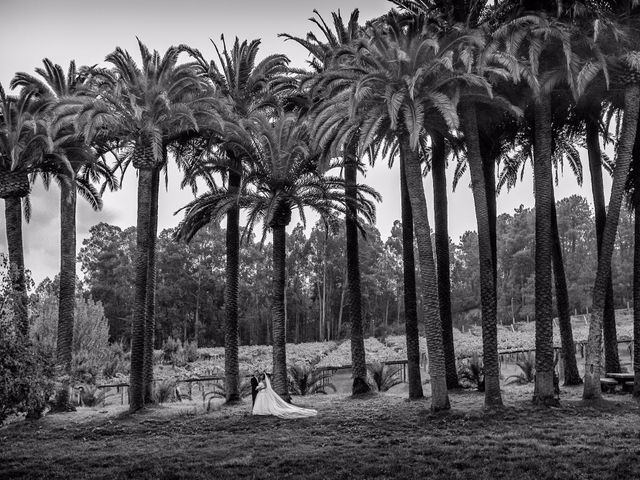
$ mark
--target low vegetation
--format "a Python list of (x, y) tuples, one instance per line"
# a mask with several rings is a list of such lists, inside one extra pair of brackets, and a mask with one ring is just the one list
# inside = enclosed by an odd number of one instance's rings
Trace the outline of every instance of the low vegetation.
[(389, 394), (374, 394), (366, 399), (353, 399), (344, 395), (316, 395), (295, 398), (294, 402), (319, 409), (317, 418), (289, 421), (268, 417), (250, 417), (250, 399), (232, 407), (218, 407), (206, 414), (197, 403), (169, 404), (134, 415), (125, 414), (126, 407), (85, 409), (63, 416), (49, 416), (40, 422), (6, 426), (0, 429), (0, 459), (4, 478), (23, 479), (202, 479), (261, 478), (266, 479), (297, 478), (314, 479), (335, 478), (368, 479), (372, 478), (487, 479), (591, 478), (596, 479), (639, 478), (640, 458), (636, 446), (640, 435), (639, 408), (629, 395), (607, 395), (604, 403), (587, 405), (578, 400), (580, 387), (562, 388), (562, 408), (536, 408), (530, 402), (533, 385), (507, 387), (507, 406), (498, 412), (482, 410), (483, 396), (478, 392), (464, 391), (451, 394), (452, 409), (449, 413), (429, 414), (428, 401), (408, 402), (402, 397)]

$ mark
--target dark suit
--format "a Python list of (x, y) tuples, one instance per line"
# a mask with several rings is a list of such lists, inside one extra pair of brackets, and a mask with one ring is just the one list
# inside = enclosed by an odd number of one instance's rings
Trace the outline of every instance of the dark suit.
[(250, 381), (251, 385), (252, 403), (253, 406), (255, 403), (256, 398), (257, 394), (257, 387), (259, 383), (258, 379), (254, 376), (252, 376)]

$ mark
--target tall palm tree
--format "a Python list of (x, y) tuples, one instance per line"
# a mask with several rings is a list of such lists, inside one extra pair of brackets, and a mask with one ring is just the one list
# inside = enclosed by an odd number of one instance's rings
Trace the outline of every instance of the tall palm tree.
[[(60, 66), (45, 57), (42, 68), (36, 68), (37, 77), (23, 72), (17, 73), (11, 83), (12, 88), (20, 87), (35, 93), (35, 98), (43, 103), (42, 110), (55, 124), (55, 142), (58, 150), (63, 151), (72, 168), (72, 177), (59, 182), (61, 191), (60, 208), (61, 223), (60, 236), (60, 274), (58, 328), (56, 350), (57, 361), (68, 375), (71, 370), (76, 279), (76, 206), (77, 192), (84, 196), (94, 210), (98, 210), (103, 206), (100, 194), (91, 183), (102, 177), (112, 190), (117, 187), (117, 182), (104, 161), (99, 161), (101, 152), (93, 149), (77, 136), (72, 123), (68, 122), (64, 115), (57, 116), (55, 110), (60, 100), (72, 96), (81, 94), (86, 75), (76, 69), (75, 62), (71, 62), (66, 74)], [(43, 179), (48, 186), (50, 178), (49, 173), (43, 172)]]
[(20, 334), (27, 335), (29, 326), (27, 305), (28, 301), (22, 237), (22, 204), (24, 199), (28, 221), (29, 205), (27, 197), (30, 191), (29, 174), (43, 169), (62, 172), (71, 170), (65, 158), (58, 158), (48, 165), (44, 165), (44, 154), (50, 152), (52, 148), (50, 129), (39, 111), (32, 91), (24, 91), (17, 97), (7, 95), (0, 84), (0, 198), (5, 199), (5, 218), (11, 278), (14, 295), (13, 304), (14, 321)]
[[(555, 202), (552, 198), (552, 212), (551, 221), (552, 225), (553, 245), (552, 257), (560, 335), (565, 368), (565, 386), (582, 384), (577, 365), (575, 345), (573, 337), (569, 307), (569, 299), (561, 246), (557, 224), (557, 215)], [(579, 153), (576, 147), (581, 141), (580, 134), (568, 131), (563, 131), (567, 117), (567, 110), (561, 101), (559, 106), (554, 107), (552, 130), (552, 161), (554, 165), (556, 180), (558, 176), (558, 171), (564, 163), (565, 158), (576, 177), (577, 183), (582, 186), (582, 167), (580, 163)], [(505, 161), (500, 176), (498, 185), (499, 189), (506, 184), (508, 189), (515, 186), (519, 177), (523, 177), (527, 160), (533, 162), (533, 135), (532, 122), (530, 116), (525, 116), (518, 133), (512, 143), (516, 145), (516, 153), (505, 157)]]
[[(519, 74), (530, 86), (533, 100), (534, 134), (534, 193), (536, 205), (536, 271), (535, 275), (536, 317), (536, 382), (533, 401), (545, 404), (557, 403), (554, 393), (553, 378), (554, 359), (553, 352), (551, 273), (553, 240), (551, 219), (553, 203), (552, 146), (552, 93), (564, 84), (575, 99), (579, 98), (585, 87), (605, 66), (596, 60), (597, 50), (592, 43), (581, 58), (573, 48), (580, 33), (572, 25), (541, 13), (537, 15), (528, 15), (514, 19), (496, 32), (496, 38), (503, 42), (507, 54), (520, 61)], [(580, 37), (580, 42), (585, 41), (585, 37)]]
[[(602, 154), (599, 140), (601, 112), (602, 92), (595, 92), (584, 96), (591, 100), (589, 106), (583, 114), (585, 125), (585, 136), (587, 148), (596, 228), (596, 238), (598, 253), (599, 255), (606, 218), (605, 195), (602, 174)], [(620, 368), (613, 298), (613, 281), (611, 277), (608, 282), (603, 321), (603, 329), (605, 349), (605, 363), (607, 372), (619, 372)]]
[[(481, 296), (483, 327), (483, 359), (485, 370), (485, 401), (487, 405), (498, 406), (502, 403), (499, 384), (499, 364), (497, 346), (497, 260), (495, 190), (495, 158), (500, 151), (499, 142), (505, 122), (494, 120), (504, 117), (503, 112), (495, 111), (496, 102), (478, 88), (477, 81), (469, 84), (464, 80), (459, 86), (463, 101), (459, 111), (461, 125), (467, 147), (466, 163), (458, 171), (459, 175), (470, 165), (479, 236), (479, 252), (482, 280)], [(397, 5), (415, 15), (424, 14), (440, 26), (444, 43), (465, 36), (463, 52), (458, 61), (461, 73), (479, 72), (479, 63), (486, 63), (486, 59), (482, 57), (484, 42), (483, 36), (478, 29), (484, 22), (483, 12), (487, 1), (472, 2), (452, 2), (417, 0), (391, 0)], [(444, 310), (443, 325), (445, 340), (445, 353), (450, 352), (447, 361), (448, 384), (453, 385), (455, 378), (450, 375), (454, 366), (452, 327), (450, 319), (450, 300), (441, 298), (441, 316)], [(436, 241), (441, 245), (438, 256), (439, 289), (448, 295), (447, 279), (439, 277), (445, 272), (445, 258), (448, 252), (448, 236)], [(437, 190), (446, 190), (437, 180), (445, 177), (438, 173), (439, 163), (434, 156), (434, 195)], [(444, 230), (442, 223), (436, 227), (436, 235)], [(483, 62), (469, 62), (478, 56)], [(479, 97), (484, 104), (480, 107), (476, 107)], [(441, 217), (436, 208), (436, 222)], [(481, 111), (485, 118), (476, 118)], [(455, 176), (454, 188), (459, 177)]]
[[(87, 199), (95, 211), (103, 207), (100, 194), (91, 183), (103, 176), (112, 190), (117, 186), (117, 182), (109, 169), (104, 162), (99, 160), (100, 154), (92, 148), (81, 138), (77, 136), (72, 122), (64, 115), (57, 116), (56, 109), (60, 100), (81, 93), (86, 75), (76, 70), (75, 62), (71, 62), (66, 75), (62, 68), (48, 59), (43, 59), (44, 68), (36, 68), (37, 77), (23, 72), (17, 73), (11, 83), (12, 88), (19, 87), (35, 93), (34, 97), (42, 104), (41, 111), (55, 126), (52, 133), (57, 152), (66, 158), (71, 166), (70, 177), (59, 179), (60, 191), (60, 267), (59, 290), (58, 324), (56, 348), (56, 357), (59, 368), (68, 376), (71, 372), (76, 280), (76, 201), (78, 192)], [(75, 410), (69, 399), (69, 382), (63, 382), (62, 388), (57, 392), (54, 410), (61, 411)], [(51, 176), (47, 171), (42, 172), (44, 184), (48, 187)], [(45, 160), (52, 161), (51, 155), (45, 155)]]
[(459, 388), (453, 339), (453, 330), (451, 301), (449, 240), (448, 219), (447, 188), (446, 172), (447, 162), (446, 144), (444, 136), (438, 133), (432, 133), (431, 164), (433, 183), (435, 240), (438, 288), (441, 321), (442, 325), (447, 382), (448, 388)]
[[(209, 79), (213, 86), (228, 102), (229, 114), (232, 118), (246, 118), (256, 111), (269, 111), (278, 105), (277, 95), (285, 88), (289, 86), (291, 81), (286, 75), (289, 60), (286, 56), (278, 54), (269, 56), (256, 64), (256, 58), (261, 40), (239, 42), (237, 37), (230, 52), (222, 36), (223, 49), (221, 54), (216, 44), (212, 41), (217, 54), (219, 66), (215, 61), (207, 61), (198, 50), (188, 49), (195, 61), (196, 70), (199, 74)], [(227, 225), (226, 232), (225, 311), (225, 387), (227, 403), (239, 402), (241, 398), (239, 390), (238, 333), (238, 292), (240, 239), (239, 228), (239, 206), (231, 204), (226, 213)], [(243, 166), (237, 153), (229, 147), (225, 152), (227, 159), (228, 188), (230, 196), (239, 191), (241, 185)]]
[(354, 86), (352, 90), (352, 111), (360, 111), (364, 117), (361, 128), (361, 148), (367, 148), (379, 133), (380, 129), (388, 130), (396, 137), (407, 184), (418, 248), (423, 294), (423, 302), (432, 391), (432, 409), (437, 410), (449, 408), (437, 286), (425, 195), (423, 187), (418, 145), (428, 130), (444, 125), (455, 129), (458, 125), (455, 103), (443, 92), (453, 76), (448, 48), (440, 49), (436, 32), (430, 32), (423, 16), (404, 16), (392, 11), (370, 29), (370, 38), (359, 47)]
[(156, 237), (153, 231), (157, 209), (157, 200), (153, 195), (159, 177), (153, 173), (167, 162), (167, 146), (174, 142), (187, 132), (193, 132), (199, 129), (195, 111), (206, 108), (207, 103), (203, 98), (207, 91), (190, 64), (177, 64), (180, 48), (170, 47), (162, 56), (155, 50), (152, 54), (143, 43), (138, 41), (142, 62), (140, 68), (128, 52), (118, 48), (106, 57), (106, 61), (113, 66), (113, 70), (101, 70), (96, 72), (94, 80), (97, 90), (95, 98), (81, 103), (77, 124), (82, 125), (85, 138), (90, 139), (105, 129), (112, 138), (118, 138), (123, 146), (129, 147), (131, 164), (138, 170), (138, 202), (135, 268), (135, 297), (131, 351), (130, 410), (135, 411), (143, 407), (146, 393), (150, 392), (150, 377), (144, 375), (145, 345), (148, 352), (152, 347), (146, 339), (151, 338), (155, 320), (147, 317), (148, 308), (147, 304), (148, 290), (153, 288), (153, 280), (149, 286), (147, 281), (154, 276), (149, 274), (155, 253), (151, 239)]
[(633, 396), (637, 398), (640, 397), (640, 135), (638, 131), (640, 128), (640, 123), (636, 130), (636, 136), (632, 153), (632, 157), (629, 174), (626, 184), (626, 199), (628, 209), (634, 212), (634, 241), (633, 298), (634, 306), (633, 321), (634, 328), (633, 361), (634, 377)]
[(594, 285), (593, 294), (593, 310), (590, 318), (585, 365), (585, 371), (583, 399), (601, 399), (601, 386), (600, 382), (601, 368), (602, 325), (608, 278), (611, 274), (611, 261), (619, 218), (620, 211), (637, 131), (638, 117), (640, 106), (640, 51), (628, 50), (611, 64), (611, 68), (614, 73), (612, 80), (612, 89), (621, 89), (624, 93), (624, 114), (616, 151), (616, 158), (610, 197)]
[[(358, 229), (357, 224), (357, 213), (349, 207), (345, 215), (346, 235), (347, 283), (347, 303), (351, 325), (351, 348), (353, 380), (352, 391), (353, 395), (367, 393), (370, 389), (366, 380), (367, 375), (362, 316)], [(320, 30), (323, 37), (321, 41), (314, 33), (308, 33), (305, 39), (285, 34), (280, 35), (287, 39), (295, 41), (304, 47), (313, 57), (310, 63), (313, 70), (311, 74), (312, 83), (324, 74), (330, 76), (332, 70), (339, 67), (336, 57), (340, 50), (352, 46), (364, 34), (358, 22), (359, 12), (357, 8), (351, 12), (346, 26), (340, 12), (332, 13), (333, 31), (327, 24), (317, 10), (313, 10), (317, 18), (310, 19)], [(333, 138), (324, 138), (322, 142), (333, 142), (333, 149), (342, 150), (344, 171), (345, 194), (350, 204), (355, 204), (357, 192), (357, 176), (361, 163), (357, 149), (359, 132), (356, 123), (349, 123), (349, 117), (343, 109), (331, 107), (330, 89), (311, 88), (311, 100), (318, 102), (318, 97), (324, 99), (317, 104), (315, 110), (321, 110), (324, 122), (332, 125)], [(327, 118), (328, 111), (334, 114)], [(415, 383), (412, 378), (409, 383)]]
[[(273, 235), (272, 331), (273, 339), (273, 389), (284, 398), (289, 399), (286, 371), (286, 342), (284, 292), (285, 288), (286, 228), (289, 224), (293, 210), (297, 210), (305, 224), (304, 207), (310, 208), (320, 215), (328, 224), (337, 221), (336, 214), (346, 212), (346, 206), (341, 179), (320, 174), (318, 154), (311, 148), (307, 127), (293, 114), (281, 115), (271, 122), (263, 114), (256, 114), (248, 119), (239, 121), (237, 125), (228, 125), (226, 132), (227, 145), (248, 157), (249, 169), (246, 173), (242, 189), (238, 192), (231, 192), (227, 189), (207, 193), (187, 205), (185, 217), (180, 227), (181, 235), (188, 235), (195, 229), (218, 217), (227, 209), (231, 201), (247, 209), (247, 226), (244, 233), (250, 236), (258, 221), (263, 225), (263, 241), (269, 229)], [(373, 203), (360, 194), (358, 198), (359, 211), (369, 221), (373, 221), (375, 212)], [(373, 193), (370, 189), (362, 187), (364, 193)]]

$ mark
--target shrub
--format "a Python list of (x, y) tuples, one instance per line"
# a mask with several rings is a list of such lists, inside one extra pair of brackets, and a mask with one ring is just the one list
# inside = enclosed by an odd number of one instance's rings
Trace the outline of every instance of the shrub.
[(72, 357), (72, 381), (84, 384), (95, 384), (101, 373), (104, 366), (102, 359), (91, 352), (86, 351), (82, 351)]
[(289, 388), (292, 394), (305, 396), (303, 395), (318, 393), (327, 394), (326, 389), (332, 389), (335, 393), (336, 387), (331, 383), (325, 381), (331, 378), (331, 374), (324, 370), (318, 370), (310, 368), (305, 365), (294, 365), (288, 368), (289, 376)]
[(528, 352), (524, 354), (522, 359), (517, 361), (516, 364), (520, 369), (521, 373), (517, 375), (511, 375), (505, 379), (505, 383), (512, 383), (525, 384), (533, 382), (535, 378), (535, 352)]
[(124, 375), (128, 375), (130, 371), (130, 353), (124, 351), (123, 343), (117, 342), (110, 345), (108, 358), (105, 361), (102, 373), (105, 378), (113, 378), (119, 374)]
[[(107, 320), (101, 303), (77, 295), (74, 325), (72, 350), (73, 354), (71, 375), (73, 380), (88, 384), (95, 383), (99, 377), (127, 371), (121, 354), (122, 345), (111, 347), (108, 341), (109, 336)], [(58, 300), (56, 294), (50, 289), (44, 287), (39, 289), (39, 293), (34, 302), (32, 316), (32, 324), (29, 332), (31, 340), (41, 348), (55, 352), (57, 340), (58, 314)], [(103, 372), (107, 368), (108, 373)]]
[(80, 404), (89, 407), (93, 407), (98, 405), (104, 401), (105, 397), (105, 391), (101, 389), (94, 385), (87, 384), (76, 387), (80, 392)]
[[(104, 315), (104, 310), (101, 303), (92, 300), (77, 296), (74, 322), (72, 351), (75, 355), (82, 351), (98, 352), (105, 355), (109, 349), (109, 342), (108, 321)], [(39, 295), (33, 305), (32, 318), (32, 323), (30, 327), (30, 338), (36, 343), (55, 349), (57, 338), (58, 314), (58, 300), (56, 295), (44, 292)]]
[(177, 400), (176, 389), (176, 380), (165, 380), (156, 384), (154, 390), (154, 401), (158, 403), (174, 402)]
[(179, 339), (174, 339), (170, 336), (163, 344), (163, 360), (174, 365), (181, 366), (197, 361), (199, 357), (197, 345), (195, 341), (182, 343)]
[(178, 339), (174, 339), (173, 337), (169, 337), (163, 344), (162, 348), (163, 352), (163, 358), (165, 362), (170, 363), (174, 363), (178, 353), (178, 351), (182, 349), (182, 342)]
[(478, 391), (483, 392), (484, 390), (484, 370), (483, 363), (479, 356), (474, 353), (471, 358), (462, 364), (458, 371), (458, 375), (460, 382), (463, 387), (475, 387)]
[[(211, 401), (217, 398), (226, 398), (226, 386), (224, 382), (220, 383), (214, 383), (211, 391), (203, 393), (203, 407), (206, 403), (206, 407), (207, 413), (211, 408)], [(239, 391), (241, 398), (243, 398), (251, 395), (251, 385), (250, 380), (244, 378), (240, 380), (239, 387)]]
[(186, 342), (183, 347), (183, 358), (186, 363), (192, 363), (198, 360), (199, 358), (197, 343), (194, 341), (190, 342)]
[(164, 352), (161, 350), (154, 350), (153, 353), (153, 365), (159, 365), (163, 362), (164, 356)]
[(391, 367), (379, 362), (375, 362), (366, 366), (371, 378), (370, 384), (376, 387), (378, 391), (383, 392), (387, 391), (393, 387), (402, 383), (403, 382), (399, 375), (402, 368), (401, 366), (395, 366)]
[(18, 335), (13, 335), (0, 324), (0, 424), (4, 422), (9, 415), (25, 413), (28, 418), (39, 418), (47, 407), (50, 398), (54, 391), (54, 370), (52, 357), (40, 348)]

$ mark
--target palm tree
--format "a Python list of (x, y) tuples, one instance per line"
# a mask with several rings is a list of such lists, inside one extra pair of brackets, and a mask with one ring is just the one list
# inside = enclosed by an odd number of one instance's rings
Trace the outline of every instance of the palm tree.
[[(42, 111), (57, 123), (55, 130), (55, 141), (58, 150), (63, 152), (72, 167), (72, 178), (60, 181), (61, 195), (60, 209), (61, 221), (60, 239), (61, 247), (58, 329), (56, 349), (57, 362), (68, 375), (71, 371), (76, 279), (76, 200), (78, 192), (86, 198), (94, 210), (98, 210), (103, 206), (100, 194), (93, 186), (91, 182), (103, 177), (112, 190), (117, 187), (117, 182), (104, 162), (99, 160), (100, 153), (91, 148), (80, 138), (76, 137), (73, 125), (66, 121), (63, 115), (57, 120), (55, 110), (59, 100), (81, 93), (86, 75), (76, 69), (75, 62), (71, 62), (66, 75), (60, 66), (45, 57), (44, 68), (35, 68), (40, 78), (21, 72), (17, 73), (11, 83), (12, 88), (20, 87), (35, 93), (35, 97), (44, 104)], [(47, 186), (51, 176), (43, 171), (43, 180)]]
[[(585, 133), (588, 156), (594, 212), (595, 216), (597, 248), (599, 253), (602, 242), (602, 236), (606, 219), (605, 197), (602, 174), (602, 154), (599, 141), (602, 93), (596, 91), (585, 95), (590, 102), (586, 110), (582, 112), (585, 124)], [(603, 327), (605, 350), (605, 363), (607, 372), (619, 372), (620, 368), (613, 298), (613, 290), (612, 277), (608, 282), (603, 321)]]
[(616, 159), (610, 197), (603, 235), (593, 292), (593, 310), (590, 318), (585, 365), (585, 371), (583, 399), (601, 399), (601, 386), (600, 382), (601, 368), (602, 326), (608, 278), (611, 274), (611, 260), (619, 218), (620, 211), (637, 131), (638, 117), (640, 106), (640, 51), (630, 50), (621, 55), (610, 67), (615, 74), (612, 79), (612, 89), (619, 88), (624, 92), (624, 112), (620, 134), (616, 150)]
[(426, 203), (423, 186), (418, 146), (426, 131), (445, 125), (449, 128), (456, 128), (458, 120), (454, 103), (443, 91), (452, 77), (448, 48), (440, 49), (437, 36), (426, 28), (424, 16), (404, 17), (392, 11), (381, 21), (376, 23), (370, 30), (370, 38), (359, 47), (357, 66), (352, 69), (357, 73), (352, 91), (352, 111), (362, 112), (361, 143), (363, 149), (368, 147), (383, 128), (392, 133), (397, 140), (413, 214), (413, 222), (417, 241), (423, 293), (423, 302), (432, 391), (432, 410), (449, 409), (437, 286)]
[[(195, 61), (196, 70), (211, 81), (214, 87), (228, 102), (229, 114), (234, 118), (246, 118), (256, 111), (267, 111), (273, 109), (278, 103), (277, 94), (291, 83), (286, 76), (289, 59), (283, 55), (270, 55), (257, 64), (255, 59), (259, 49), (260, 40), (254, 40), (248, 44), (246, 40), (240, 43), (237, 37), (230, 52), (222, 36), (223, 47), (222, 54), (212, 40), (220, 67), (213, 61), (207, 62), (198, 50), (188, 49)], [(239, 229), (239, 207), (231, 203), (226, 213), (227, 222), (226, 235), (225, 312), (225, 381), (226, 403), (240, 402), (239, 383), (238, 340), (238, 291), (240, 238)], [(233, 149), (226, 149), (228, 172), (228, 192), (231, 196), (240, 189), (243, 167), (237, 154)]]
[[(102, 207), (100, 195), (90, 182), (103, 176), (112, 190), (118, 185), (104, 161), (98, 161), (99, 154), (76, 135), (72, 124), (62, 115), (57, 119), (55, 110), (60, 99), (81, 93), (86, 75), (76, 70), (75, 62), (71, 62), (66, 76), (60, 65), (55, 65), (48, 59), (43, 59), (44, 68), (35, 68), (40, 78), (21, 72), (17, 73), (11, 83), (12, 88), (21, 87), (28, 91), (33, 91), (38, 101), (42, 103), (41, 111), (55, 124), (54, 140), (57, 152), (65, 157), (71, 165), (71, 177), (59, 179), (61, 192), (60, 203), (60, 264), (58, 324), (56, 350), (57, 364), (68, 376), (71, 372), (76, 280), (76, 206), (77, 192), (84, 196), (96, 211)], [(63, 387), (58, 391), (54, 409), (60, 411), (76, 410), (69, 400), (69, 382), (63, 382)], [(51, 175), (47, 172), (42, 172), (45, 188), (49, 185)], [(53, 160), (50, 155), (45, 155), (45, 160)]]
[[(461, 125), (467, 150), (466, 161), (471, 171), (474, 200), (479, 236), (479, 253), (481, 268), (481, 296), (483, 328), (483, 352), (486, 374), (485, 401), (487, 405), (498, 406), (502, 404), (499, 383), (500, 372), (497, 345), (497, 307), (496, 303), (497, 261), (496, 254), (495, 161), (498, 154), (502, 132), (509, 124), (502, 120), (504, 112), (497, 112), (495, 107), (504, 108), (505, 101), (497, 102), (482, 92), (477, 81), (470, 83), (464, 77), (459, 86), (462, 101), (459, 112)], [(481, 15), (485, 6), (485, 1), (471, 3), (415, 0), (391, 0), (396, 4), (415, 15), (424, 14), (438, 24), (442, 32), (442, 40), (445, 44), (452, 41), (461, 43), (463, 55), (457, 57), (460, 73), (478, 72), (487, 59), (483, 57), (484, 37), (477, 29), (484, 21)], [(453, 387), (455, 378), (451, 374), (451, 368), (455, 368), (449, 294), (448, 278), (440, 278), (444, 273), (448, 274), (445, 261), (448, 257), (448, 234), (439, 240), (438, 259), (439, 290), (445, 293), (446, 298), (440, 298), (442, 320), (445, 338), (445, 354), (449, 352), (447, 364), (448, 383)], [(445, 180), (443, 173), (439, 173), (442, 161), (434, 155), (434, 195), (440, 190), (436, 203), (446, 202), (446, 184), (441, 185)], [(440, 223), (436, 228), (436, 233), (446, 231), (446, 225), (439, 219), (443, 216), (436, 207), (436, 221)], [(507, 72), (493, 64), (492, 69), (504, 77)], [(480, 128), (478, 118), (479, 112), (485, 113)], [(464, 164), (457, 170), (460, 175), (466, 169)], [(475, 107), (479, 100), (483, 102), (482, 107)], [(459, 177), (455, 176), (454, 188)], [(486, 89), (489, 85), (480, 85)]]
[[(357, 213), (349, 207), (345, 215), (346, 235), (346, 243), (348, 308), (351, 325), (352, 372), (353, 378), (352, 391), (353, 395), (367, 393), (370, 389), (366, 380), (367, 374), (362, 317), (358, 227), (357, 226)], [(312, 33), (308, 33), (305, 39), (283, 34), (286, 39), (295, 41), (307, 49), (313, 58), (310, 62), (313, 72), (310, 76), (313, 83), (323, 75), (331, 75), (332, 70), (339, 67), (336, 63), (336, 56), (341, 49), (350, 47), (364, 34), (358, 23), (359, 12), (356, 8), (350, 15), (346, 26), (340, 13), (332, 13), (334, 32), (327, 24), (317, 10), (313, 10), (318, 18), (309, 19), (320, 29), (324, 38), (320, 40)], [(342, 150), (343, 159), (345, 194), (349, 204), (355, 204), (357, 192), (357, 174), (361, 164), (357, 149), (359, 135), (357, 125), (351, 122), (343, 109), (332, 108), (330, 95), (320, 87), (317, 92), (312, 88), (310, 94), (324, 99), (315, 106), (323, 116), (323, 122), (332, 125), (333, 138), (327, 138), (322, 141), (333, 143), (333, 149)], [(330, 111), (333, 115), (327, 116)]]
[[(306, 125), (300, 122), (297, 116), (289, 114), (279, 116), (272, 122), (264, 115), (257, 113), (248, 119), (239, 121), (237, 125), (229, 124), (225, 132), (227, 145), (246, 156), (249, 169), (246, 173), (242, 188), (239, 192), (215, 191), (202, 195), (185, 207), (186, 213), (180, 229), (187, 233), (193, 228), (207, 223), (220, 215), (230, 201), (247, 210), (247, 224), (245, 234), (250, 236), (258, 221), (262, 222), (264, 239), (269, 229), (273, 235), (273, 255), (272, 325), (273, 345), (273, 380), (274, 390), (285, 399), (289, 399), (286, 366), (286, 345), (284, 292), (285, 288), (286, 228), (290, 222), (293, 210), (297, 209), (304, 224), (305, 220), (304, 207), (310, 208), (320, 215), (327, 224), (337, 221), (336, 214), (347, 210), (339, 178), (320, 175), (318, 154), (309, 147), (309, 136)], [(373, 221), (375, 209), (372, 202), (359, 195), (359, 211), (369, 221)], [(361, 187), (364, 192), (374, 194), (369, 188)]]
[[(570, 316), (568, 291), (561, 246), (557, 224), (556, 200), (552, 197), (552, 214), (551, 218), (553, 241), (552, 261), (562, 350), (565, 367), (565, 386), (583, 384), (578, 370)], [(582, 186), (582, 168), (576, 145), (581, 142), (580, 134), (566, 130), (567, 110), (563, 103), (559, 101), (559, 105), (554, 106), (552, 130), (552, 143), (553, 147), (552, 160), (555, 170), (555, 177), (558, 178), (558, 171), (566, 159), (575, 175), (578, 184)], [(516, 185), (519, 176), (523, 177), (527, 160), (533, 162), (533, 131), (530, 117), (525, 116), (518, 133), (512, 143), (517, 145), (515, 154), (507, 155), (499, 180), (499, 189), (506, 184), (508, 189)]]
[(626, 184), (627, 195), (626, 198), (628, 209), (634, 212), (634, 258), (633, 293), (634, 311), (633, 315), (634, 333), (633, 356), (634, 379), (633, 396), (636, 398), (640, 397), (640, 141), (639, 126), (636, 130), (636, 136), (632, 153), (632, 157), (629, 174)]
[(37, 108), (33, 92), (24, 91), (17, 97), (7, 95), (0, 84), (0, 198), (5, 199), (5, 218), (11, 278), (14, 295), (13, 302), (14, 321), (21, 335), (27, 335), (29, 327), (27, 305), (28, 301), (22, 238), (22, 199), (25, 199), (25, 209), (28, 221), (29, 205), (27, 197), (30, 191), (28, 175), (41, 169), (61, 172), (70, 170), (68, 163), (63, 157), (48, 165), (44, 165), (44, 152), (51, 152), (52, 144), (49, 127)]
[(448, 223), (447, 186), (446, 174), (447, 160), (446, 144), (444, 136), (438, 133), (432, 133), (431, 165), (433, 182), (435, 241), (437, 265), (437, 274), (441, 321), (442, 325), (447, 382), (447, 387), (450, 389), (459, 387), (453, 338), (453, 329), (451, 303), (450, 265)]
[[(156, 50), (152, 54), (142, 42), (138, 41), (142, 62), (140, 69), (129, 53), (119, 47), (105, 58), (114, 67), (112, 71), (96, 70), (94, 81), (97, 86), (96, 98), (81, 103), (77, 123), (83, 127), (83, 136), (89, 140), (102, 131), (107, 131), (111, 138), (118, 138), (123, 146), (129, 147), (131, 164), (138, 170), (138, 203), (135, 269), (135, 299), (131, 350), (130, 411), (136, 411), (144, 406), (146, 393), (150, 393), (150, 350), (152, 346), (148, 340), (153, 335), (154, 319), (146, 317), (150, 310), (147, 300), (149, 290), (153, 290), (154, 275), (148, 275), (153, 269), (155, 250), (153, 243), (156, 234), (153, 230), (157, 213), (157, 200), (154, 196), (159, 177), (153, 171), (163, 167), (167, 160), (167, 147), (187, 132), (195, 132), (198, 128), (196, 111), (212, 105), (203, 99), (207, 91), (190, 64), (176, 65), (181, 48), (170, 47), (162, 57)], [(147, 352), (147, 368), (145, 369), (145, 347)], [(215, 116), (212, 112), (208, 112), (211, 119)]]
[(553, 241), (551, 217), (553, 212), (552, 137), (552, 94), (562, 82), (567, 85), (574, 99), (579, 98), (585, 87), (605, 66), (597, 60), (597, 48), (587, 41), (588, 47), (581, 57), (574, 50), (576, 38), (585, 41), (576, 28), (555, 18), (551, 18), (543, 13), (538, 15), (528, 15), (514, 19), (496, 32), (496, 38), (504, 42), (506, 54), (520, 60), (519, 76), (529, 83), (533, 97), (534, 137), (534, 191), (536, 206), (535, 288), (536, 322), (536, 378), (534, 401), (545, 404), (558, 403), (554, 393), (553, 376), (554, 362), (552, 336), (552, 314), (551, 273)]

